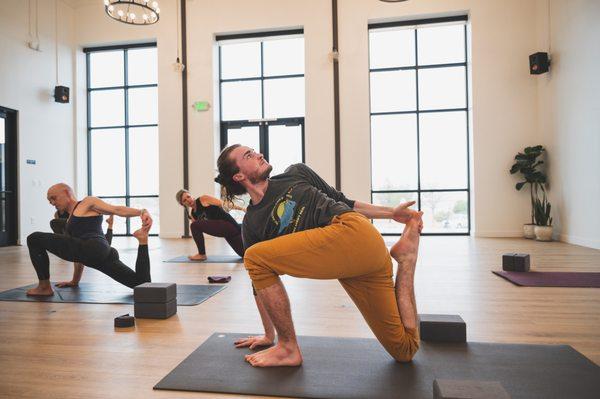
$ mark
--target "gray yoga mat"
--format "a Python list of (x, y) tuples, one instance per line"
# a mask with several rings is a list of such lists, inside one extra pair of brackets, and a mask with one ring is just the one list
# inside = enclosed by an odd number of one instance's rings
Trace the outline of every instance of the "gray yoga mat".
[(522, 272), (500, 271), (491, 271), (495, 274), (505, 279), (518, 286), (537, 287), (568, 287), (591, 288), (600, 288), (600, 273), (596, 272)]
[[(88, 303), (111, 304), (134, 304), (133, 290), (121, 285), (109, 284), (80, 283), (78, 287), (69, 287), (61, 288), (55, 287), (53, 282), (54, 295), (50, 297), (43, 297), (27, 296), (25, 291), (36, 286), (36, 284), (21, 287), (2, 292), (0, 292), (0, 301), (54, 302), (67, 303)], [(177, 284), (177, 305), (184, 306), (190, 306), (197, 305), (205, 301), (227, 287), (220, 285), (183, 285)]]
[(181, 256), (166, 260), (163, 262), (170, 263), (243, 263), (243, 259), (238, 256), (230, 255), (208, 255), (207, 260), (203, 261), (190, 260), (187, 256)]
[(316, 337), (298, 337), (304, 360), (302, 367), (255, 368), (246, 363), (243, 356), (252, 351), (234, 348), (233, 341), (248, 334), (215, 333), (156, 385), (155, 389), (310, 398), (432, 398), (434, 379), (449, 379), (499, 381), (512, 398), (597, 398), (600, 391), (600, 368), (570, 346), (562, 345), (528, 345), (481, 343), (421, 343), (421, 348), (411, 363), (401, 364), (394, 361), (375, 339)]

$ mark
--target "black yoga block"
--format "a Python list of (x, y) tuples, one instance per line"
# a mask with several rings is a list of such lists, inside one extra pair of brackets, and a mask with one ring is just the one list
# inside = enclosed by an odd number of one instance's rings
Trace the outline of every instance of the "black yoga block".
[(420, 314), (420, 336), (422, 341), (443, 342), (466, 342), (466, 324), (462, 318), (458, 315), (448, 315)]
[(134, 304), (134, 313), (136, 318), (164, 319), (166, 319), (176, 314), (177, 310), (177, 301), (178, 300), (174, 299), (165, 303), (140, 303), (138, 302)]
[(529, 254), (515, 253), (508, 253), (503, 255), (502, 259), (503, 261), (503, 270), (506, 271), (529, 272), (530, 268), (530, 258)]
[(168, 302), (176, 298), (177, 291), (175, 283), (145, 283), (134, 287), (134, 303), (163, 303)]
[(450, 380), (436, 379), (433, 383), (433, 399), (510, 399), (510, 396), (498, 381), (485, 381), (463, 380)]
[(134, 317), (129, 315), (130, 314), (124, 314), (126, 315), (119, 316), (114, 319), (114, 327), (119, 328), (123, 328), (134, 327), (135, 325), (135, 319)]

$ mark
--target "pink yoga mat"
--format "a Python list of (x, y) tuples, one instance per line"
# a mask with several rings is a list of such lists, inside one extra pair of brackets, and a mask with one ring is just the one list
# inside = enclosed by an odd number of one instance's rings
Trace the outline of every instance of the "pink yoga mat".
[(600, 288), (600, 273), (596, 272), (522, 272), (500, 271), (491, 271), (495, 274), (519, 286), (540, 287), (570, 287), (593, 288)]

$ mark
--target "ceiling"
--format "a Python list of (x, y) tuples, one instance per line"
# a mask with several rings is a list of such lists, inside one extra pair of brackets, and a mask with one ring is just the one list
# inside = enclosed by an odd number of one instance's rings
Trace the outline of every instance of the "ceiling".
[(64, 3), (68, 5), (73, 8), (75, 8), (79, 6), (97, 3), (103, 4), (103, 0), (60, 0)]

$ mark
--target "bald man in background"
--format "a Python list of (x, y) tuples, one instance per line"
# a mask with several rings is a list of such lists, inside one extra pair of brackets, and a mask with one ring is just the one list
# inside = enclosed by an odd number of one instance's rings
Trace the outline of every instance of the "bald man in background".
[[(66, 234), (66, 225), (70, 214), (67, 212), (62, 212), (56, 211), (54, 215), (54, 219), (50, 220), (50, 227), (55, 234)], [(73, 278), (69, 281), (64, 281), (56, 283), (55, 286), (60, 288), (65, 287), (74, 287), (78, 286), (80, 280), (81, 280), (84, 268), (83, 264), (76, 262), (74, 264)], [(110, 246), (112, 242), (113, 232), (113, 225), (114, 215), (110, 215), (106, 220), (108, 226), (105, 237)]]
[[(27, 237), (27, 243), (32, 263), (36, 271), (39, 281), (38, 286), (27, 291), (27, 295), (38, 296), (50, 296), (54, 294), (50, 283), (49, 262), (48, 253), (52, 253), (62, 259), (86, 265), (102, 272), (120, 283), (132, 288), (140, 284), (151, 281), (148, 251), (148, 234), (152, 224), (152, 219), (147, 210), (109, 204), (96, 197), (89, 196), (78, 202), (71, 187), (63, 183), (58, 183), (49, 188), (47, 195), (48, 200), (56, 209), (58, 214), (70, 214), (65, 226), (65, 234), (34, 232)], [(110, 246), (102, 230), (103, 215), (116, 215), (124, 217), (141, 217), (142, 227), (132, 234), (139, 242), (135, 272), (120, 261), (118, 252)]]

